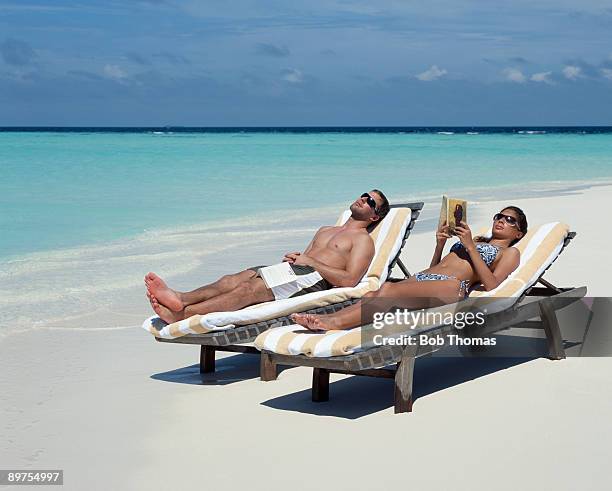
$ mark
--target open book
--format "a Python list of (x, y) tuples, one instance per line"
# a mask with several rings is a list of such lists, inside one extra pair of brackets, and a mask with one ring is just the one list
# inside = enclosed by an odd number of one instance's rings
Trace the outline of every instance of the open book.
[(438, 227), (445, 223), (449, 226), (449, 233), (454, 236), (455, 228), (461, 221), (467, 222), (467, 201), (465, 200), (453, 198), (449, 198), (443, 194)]
[(258, 274), (263, 280), (267, 288), (271, 289), (276, 286), (286, 284), (296, 280), (297, 277), (289, 262), (283, 262), (275, 265), (259, 268)]

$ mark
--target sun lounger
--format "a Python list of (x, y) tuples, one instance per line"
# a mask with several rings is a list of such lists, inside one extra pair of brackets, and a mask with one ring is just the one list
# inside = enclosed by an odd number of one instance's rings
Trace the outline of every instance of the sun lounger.
[[(410, 274), (399, 258), (406, 241), (423, 207), (422, 202), (391, 205), (390, 213), (370, 232), (375, 244), (375, 254), (367, 272), (358, 284), (351, 288), (334, 288), (325, 291), (310, 293), (299, 297), (257, 304), (234, 312), (219, 312), (203, 315), (197, 315), (185, 320), (168, 325), (155, 316), (144, 321), (143, 328), (155, 336), (157, 341), (164, 342), (201, 345), (200, 358), (200, 373), (207, 373), (215, 371), (215, 351), (227, 351), (259, 354), (259, 349), (244, 343), (251, 343), (260, 334), (271, 327), (292, 324), (289, 315), (296, 312), (323, 313), (331, 313), (354, 303), (366, 293), (378, 289), (389, 277), (393, 268), (397, 265), (406, 278)], [(340, 217), (337, 224), (343, 224), (349, 217), (351, 212), (345, 211)]]
[[(304, 366), (313, 367), (312, 401), (327, 401), (329, 396), (329, 373), (338, 373), (395, 378), (395, 413), (411, 411), (413, 402), (412, 395), (413, 371), (416, 358), (431, 354), (441, 348), (434, 345), (418, 344), (414, 346), (362, 345), (372, 339), (361, 331), (373, 326), (359, 327), (344, 331), (329, 331), (323, 334), (309, 333), (302, 327), (294, 324), (272, 329), (260, 335), (253, 344), (262, 351), (261, 364), (261, 380), (266, 381), (277, 379), (277, 365)], [(454, 310), (465, 302), (471, 302), (476, 299), (487, 304), (486, 322), (483, 329), (470, 331), (470, 336), (487, 336), (510, 327), (542, 328), (546, 334), (550, 359), (560, 359), (565, 357), (563, 342), (556, 316), (556, 311), (586, 295), (586, 288), (558, 288), (541, 277), (575, 235), (565, 224), (551, 223), (533, 228), (516, 246), (521, 252), (520, 266), (493, 291), (473, 291), (468, 298), (460, 303), (436, 308)], [(432, 338), (439, 336), (446, 338), (459, 332), (454, 325), (439, 324), (418, 326), (406, 334), (413, 335), (425, 335)], [(537, 301), (526, 301), (527, 296), (545, 297)], [(544, 287), (533, 286), (538, 282)]]

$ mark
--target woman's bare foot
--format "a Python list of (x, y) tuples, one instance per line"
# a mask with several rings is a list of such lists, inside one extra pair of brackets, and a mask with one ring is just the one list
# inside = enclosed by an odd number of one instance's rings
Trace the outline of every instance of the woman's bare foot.
[(334, 323), (326, 316), (320, 316), (315, 314), (311, 314), (295, 313), (290, 316), (293, 321), (302, 326), (314, 331), (319, 331), (323, 330), (325, 331), (334, 329)]
[(180, 321), (184, 319), (184, 312), (174, 312), (159, 303), (155, 297), (151, 297), (151, 304), (156, 314), (164, 321), (169, 324)]
[(151, 295), (155, 297), (160, 305), (164, 306), (168, 309), (175, 312), (181, 312), (184, 308), (184, 304), (180, 298), (179, 293), (169, 288), (163, 280), (154, 273), (150, 272), (145, 277), (145, 283), (147, 290), (148, 296)]

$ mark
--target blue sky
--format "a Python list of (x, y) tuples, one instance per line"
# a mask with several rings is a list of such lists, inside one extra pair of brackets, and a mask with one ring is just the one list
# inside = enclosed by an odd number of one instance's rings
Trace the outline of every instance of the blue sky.
[(0, 125), (448, 125), (531, 125), (612, 124), (612, 0), (514, 0), (510, 2), (447, 0), (412, 1), (390, 0), (311, 0), (305, 3), (276, 0), (207, 0), (57, 1), (0, 0)]

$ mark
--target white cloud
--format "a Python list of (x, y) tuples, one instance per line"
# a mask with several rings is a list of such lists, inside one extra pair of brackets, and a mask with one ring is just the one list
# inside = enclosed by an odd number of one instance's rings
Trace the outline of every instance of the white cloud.
[(282, 79), (287, 82), (291, 83), (296, 84), (302, 83), (304, 81), (304, 77), (303, 73), (299, 70), (295, 69), (288, 69), (283, 72)]
[(527, 79), (525, 75), (519, 70), (515, 68), (507, 68), (503, 70), (503, 73), (507, 80), (518, 83), (524, 83)]
[(124, 81), (128, 76), (118, 65), (114, 65), (106, 64), (103, 69), (104, 75), (108, 78), (118, 81)]
[(552, 79), (550, 77), (552, 73), (553, 72), (547, 71), (549, 72), (541, 72), (531, 75), (530, 80), (536, 82), (544, 83), (552, 85), (554, 83)]
[(448, 73), (446, 69), (441, 69), (436, 65), (432, 65), (429, 69), (421, 73), (416, 75), (416, 78), (422, 81), (434, 81)]
[(602, 68), (601, 71), (603, 76), (608, 79), (611, 80), (612, 80), (612, 69), (608, 68)]
[(582, 70), (581, 68), (576, 66), (569, 65), (564, 67), (562, 71), (564, 76), (568, 79), (571, 80), (575, 80), (579, 78), (583, 77)]

